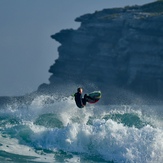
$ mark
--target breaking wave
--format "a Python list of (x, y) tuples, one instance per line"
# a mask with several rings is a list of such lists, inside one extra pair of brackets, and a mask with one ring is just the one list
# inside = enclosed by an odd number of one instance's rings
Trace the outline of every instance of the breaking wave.
[(60, 99), (55, 96), (42, 95), (37, 97), (28, 105), (22, 105), (20, 106), (15, 103), (9, 105), (5, 108), (1, 108), (0, 113), (0, 160), (5, 161), (11, 160), (17, 162), (21, 161), (44, 162), (123, 162), (130, 162), (159, 163), (163, 162), (163, 122), (161, 110), (162, 110), (162, 106), (135, 106), (127, 105), (129, 106), (119, 105), (94, 105), (89, 104), (83, 109), (76, 108), (73, 98), (71, 97)]

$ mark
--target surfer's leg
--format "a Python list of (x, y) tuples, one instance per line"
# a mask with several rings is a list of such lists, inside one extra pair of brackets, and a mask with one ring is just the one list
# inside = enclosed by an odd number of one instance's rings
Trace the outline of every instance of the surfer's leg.
[(85, 94), (83, 99), (82, 100), (83, 104), (86, 105), (87, 99), (87, 95)]
[(88, 99), (87, 101), (88, 97), (86, 93), (84, 96), (85, 101), (88, 102)]
[(83, 97), (82, 101), (83, 105), (86, 105), (86, 101)]
[(94, 99), (92, 98), (86, 94), (85, 93), (84, 97), (86, 100), (86, 101), (90, 100), (88, 101), (93, 100), (94, 102)]

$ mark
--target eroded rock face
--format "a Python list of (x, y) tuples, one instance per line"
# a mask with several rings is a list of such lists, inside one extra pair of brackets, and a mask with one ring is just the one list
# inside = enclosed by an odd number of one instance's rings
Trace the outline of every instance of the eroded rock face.
[(61, 45), (58, 49), (59, 57), (54, 64), (50, 68), (49, 72), (52, 74), (49, 80), (51, 84), (44, 84), (39, 87), (38, 91), (44, 91), (49, 90), (52, 92), (60, 89), (64, 92), (69, 91), (76, 91), (76, 87), (81, 86), (85, 88), (85, 91), (91, 91), (99, 89), (103, 92), (104, 101), (110, 100), (108, 103), (125, 103), (132, 102), (136, 103), (148, 98), (150, 100), (163, 100), (163, 2), (160, 1), (142, 6), (136, 6), (123, 8), (107, 9), (90, 14), (83, 15), (74, 21), (81, 22), (81, 26), (76, 30), (70, 29), (61, 31), (51, 36), (52, 38), (61, 43)]

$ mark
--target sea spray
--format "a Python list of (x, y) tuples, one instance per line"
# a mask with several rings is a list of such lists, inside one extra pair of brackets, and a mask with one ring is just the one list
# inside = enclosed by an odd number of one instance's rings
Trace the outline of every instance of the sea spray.
[[(55, 161), (58, 162), (106, 162), (130, 162), (159, 163), (163, 162), (163, 134), (162, 121), (159, 115), (155, 114), (148, 114), (150, 110), (146, 111), (148, 106), (123, 106), (117, 105), (111, 106), (107, 105), (94, 105), (88, 104), (85, 108), (81, 109), (77, 108), (74, 101), (71, 97), (60, 99), (55, 96), (43, 96), (43, 95), (33, 100), (29, 106), (19, 107), (16, 108), (14, 103), (14, 109), (11, 105), (9, 108), (0, 110), (1, 130), (1, 143), (0, 150), (9, 153), (11, 161), (13, 158), (13, 154), (18, 155), (16, 154), (22, 155), (22, 161), (27, 160), (26, 156), (32, 157), (28, 159), (34, 161), (38, 160), (32, 156), (38, 156), (39, 160), (45, 156), (47, 162)], [(10, 147), (4, 148), (9, 140), (14, 141), (14, 143), (7, 145)], [(19, 147), (24, 146), (24, 152), (22, 153)], [(14, 145), (18, 147), (17, 150), (13, 150)], [(0, 153), (2, 158), (6, 157)], [(152, 109), (156, 109), (154, 105)]]

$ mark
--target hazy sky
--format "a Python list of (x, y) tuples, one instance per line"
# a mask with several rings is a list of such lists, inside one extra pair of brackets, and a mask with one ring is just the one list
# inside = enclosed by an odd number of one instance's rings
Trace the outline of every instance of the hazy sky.
[(50, 66), (54, 63), (54, 60), (58, 57), (57, 48), (60, 45), (49, 37), (49, 36), (58, 32), (63, 29), (71, 28), (75, 29), (79, 27), (80, 23), (74, 21), (75, 18), (87, 13), (93, 13), (97, 10), (101, 10), (107, 8), (119, 7), (138, 4), (139, 5), (155, 1), (153, 0), (79, 0), (13, 0), (0, 0), (0, 96), (9, 95), (23, 95), (31, 92), (36, 90), (40, 84), (44, 83), (48, 83), (48, 79), (51, 75), (48, 71)]

